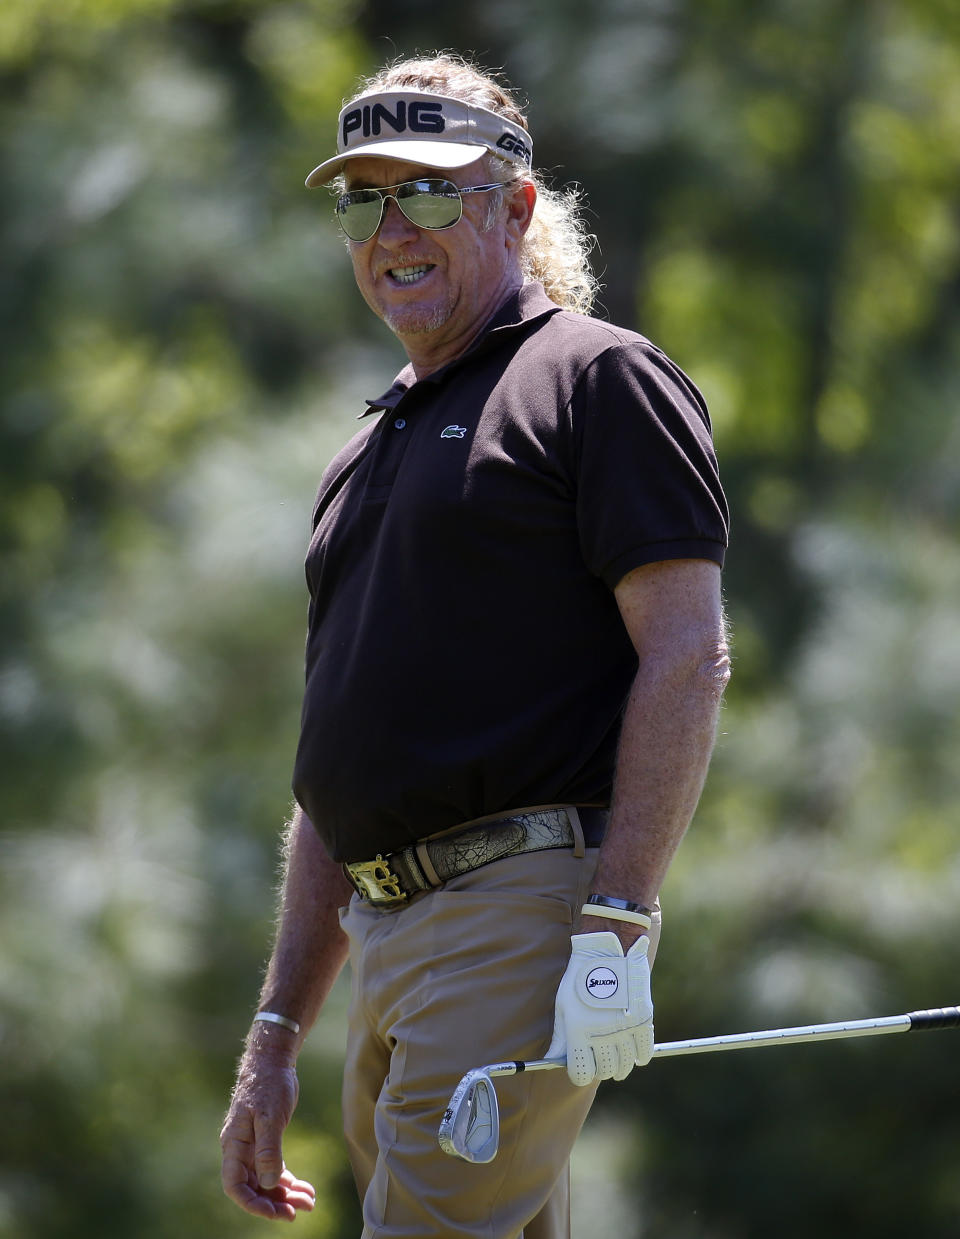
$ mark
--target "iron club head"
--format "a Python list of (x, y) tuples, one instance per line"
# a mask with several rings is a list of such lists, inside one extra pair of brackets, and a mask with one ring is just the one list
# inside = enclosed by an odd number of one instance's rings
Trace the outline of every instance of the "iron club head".
[(467, 1073), (454, 1091), (439, 1127), (438, 1136), (439, 1143), (444, 1152), (474, 1163), (487, 1163), (496, 1156), (499, 1143), (499, 1110), (494, 1084), (487, 1068), (477, 1068)]

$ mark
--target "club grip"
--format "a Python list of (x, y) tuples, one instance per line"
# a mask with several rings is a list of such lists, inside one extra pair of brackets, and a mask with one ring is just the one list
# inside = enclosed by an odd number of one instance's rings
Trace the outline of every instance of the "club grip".
[(949, 1007), (911, 1012), (909, 1016), (910, 1022), (910, 1031), (917, 1030), (933, 1030), (956, 1027), (960, 1027), (960, 1006)]

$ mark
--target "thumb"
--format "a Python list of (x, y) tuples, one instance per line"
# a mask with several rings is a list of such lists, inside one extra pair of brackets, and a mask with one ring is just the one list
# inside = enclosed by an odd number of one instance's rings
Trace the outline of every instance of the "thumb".
[(547, 1058), (565, 1058), (567, 1053), (567, 1043), (564, 1017), (562, 1011), (557, 1009), (552, 1039), (546, 1053)]
[(260, 1186), (268, 1190), (277, 1186), (284, 1168), (282, 1152), (282, 1126), (274, 1118), (258, 1113), (254, 1118), (254, 1141), (255, 1147), (254, 1166)]

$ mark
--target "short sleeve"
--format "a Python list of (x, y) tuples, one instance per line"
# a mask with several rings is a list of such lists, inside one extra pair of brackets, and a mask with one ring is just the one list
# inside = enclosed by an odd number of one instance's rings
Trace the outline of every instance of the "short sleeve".
[(723, 565), (730, 515), (720, 482), (707, 408), (695, 386), (662, 352), (644, 341), (610, 347), (594, 359), (579, 380), (570, 404), (573, 434), (578, 447), (577, 506), (581, 549), (587, 568), (613, 588), (627, 572), (644, 564), (678, 558), (705, 558)]

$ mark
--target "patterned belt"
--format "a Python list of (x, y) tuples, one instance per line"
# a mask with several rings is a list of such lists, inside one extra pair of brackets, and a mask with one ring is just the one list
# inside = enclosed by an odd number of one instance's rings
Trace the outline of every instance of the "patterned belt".
[[(467, 827), (460, 831), (414, 844), (386, 856), (378, 855), (374, 860), (343, 864), (344, 872), (363, 899), (380, 908), (397, 908), (418, 892), (434, 889), (448, 880), (501, 859), (536, 851), (573, 847), (577, 841), (577, 834), (566, 807), (528, 811)], [(577, 809), (586, 846), (600, 846), (609, 813), (606, 809), (582, 807)]]

